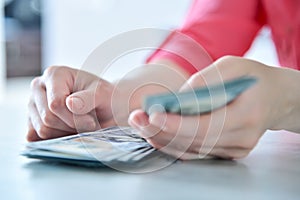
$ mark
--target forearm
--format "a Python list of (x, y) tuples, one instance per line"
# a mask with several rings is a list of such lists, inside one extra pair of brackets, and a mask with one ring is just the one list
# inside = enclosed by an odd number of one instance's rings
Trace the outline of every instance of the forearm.
[(273, 81), (278, 83), (277, 95), (277, 99), (274, 99), (274, 101), (278, 102), (278, 107), (274, 107), (277, 111), (276, 115), (279, 117), (274, 121), (274, 125), (272, 129), (278, 130), (282, 129), (294, 132), (300, 133), (300, 122), (299, 124), (300, 118), (300, 72), (298, 71), (285, 68), (279, 68), (275, 69), (276, 77), (277, 79)]

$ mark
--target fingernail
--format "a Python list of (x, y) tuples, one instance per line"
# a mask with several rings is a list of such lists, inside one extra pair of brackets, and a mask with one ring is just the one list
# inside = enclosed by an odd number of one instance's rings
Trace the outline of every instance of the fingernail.
[(134, 127), (138, 129), (142, 129), (146, 126), (150, 124), (149, 123), (147, 119), (141, 116), (132, 115), (132, 113), (129, 117), (129, 121), (128, 119), (129, 124), (133, 125)]
[(135, 118), (137, 119), (135, 120), (137, 124), (141, 127), (145, 127), (145, 126), (149, 125), (149, 123), (147, 119), (143, 117), (140, 116)]
[(166, 116), (164, 114), (160, 113), (154, 113), (150, 115), (149, 118), (149, 122), (154, 125), (158, 127), (163, 128), (165, 126), (166, 120)]
[(79, 111), (80, 110), (84, 107), (84, 103), (82, 99), (78, 97), (71, 97), (72, 105), (72, 109), (75, 110)]

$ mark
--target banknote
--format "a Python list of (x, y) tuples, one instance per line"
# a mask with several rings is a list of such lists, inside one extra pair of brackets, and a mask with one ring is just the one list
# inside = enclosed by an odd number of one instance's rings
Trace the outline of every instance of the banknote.
[(242, 76), (216, 85), (212, 85), (205, 87), (199, 88), (195, 88), (194, 90), (182, 92), (172, 93), (166, 93), (157, 95), (149, 96), (144, 99), (143, 105), (143, 109), (149, 114), (156, 112), (164, 112), (175, 113), (183, 115), (192, 115), (210, 112), (225, 105), (229, 103), (239, 96), (243, 92), (249, 88), (257, 82), (257, 78), (250, 76)]
[(88, 166), (106, 166), (119, 164), (120, 165), (144, 165), (152, 160), (158, 159), (168, 161), (172, 160), (170, 156), (158, 151), (137, 134), (137, 130), (130, 127), (112, 127), (100, 130), (93, 132), (88, 132), (70, 136), (48, 140), (26, 143), (26, 149), (20, 154), (26, 157), (59, 162), (74, 164)]

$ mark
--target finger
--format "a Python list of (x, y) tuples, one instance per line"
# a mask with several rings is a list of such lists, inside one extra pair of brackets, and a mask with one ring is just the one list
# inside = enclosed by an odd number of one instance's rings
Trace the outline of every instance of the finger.
[[(167, 132), (162, 129), (166, 126), (160, 126), (154, 125), (148, 122), (148, 117), (142, 110), (138, 110), (132, 113), (131, 113), (129, 122), (132, 126), (140, 131), (140, 135), (147, 140), (153, 146), (163, 151), (168, 151), (168, 149), (175, 149), (183, 153), (187, 151), (193, 143), (195, 135), (190, 133), (182, 134), (182, 127), (178, 126), (179, 127), (170, 126), (174, 132)], [(166, 116), (166, 122), (169, 126), (170, 123), (176, 123), (180, 124), (181, 116), (177, 119), (177, 115), (167, 115), (159, 113), (158, 112), (157, 116)], [(188, 125), (187, 118), (183, 125), (187, 128), (183, 128), (184, 131), (195, 131), (195, 129)], [(174, 117), (180, 122), (176, 122), (170, 118)]]
[(75, 132), (68, 132), (55, 129), (45, 126), (40, 118), (36, 108), (34, 104), (32, 104), (30, 110), (30, 117), (32, 126), (35, 131), (37, 135), (40, 139), (48, 139), (60, 137), (73, 134), (77, 133)]
[[(152, 115), (150, 115), (150, 124), (160, 127), (165, 133), (164, 135), (159, 134), (152, 138), (151, 139), (158, 141), (169, 141), (164, 143), (165, 148), (177, 149), (181, 152), (185, 152), (190, 151), (196, 146), (201, 146), (201, 143), (204, 139), (206, 135), (207, 124), (202, 123), (199, 116), (184, 116), (172, 114), (167, 114), (155, 113)], [(164, 123), (161, 127), (160, 125), (163, 120)], [(201, 126), (200, 124), (201, 121)]]
[(46, 95), (46, 88), (42, 79), (38, 78), (37, 78), (32, 81), (31, 86), (33, 93), (32, 98), (34, 98), (36, 108), (42, 121), (45, 126), (64, 131), (71, 132), (75, 132), (75, 128), (79, 130), (77, 131), (90, 131), (95, 130), (95, 121), (90, 115), (82, 116), (76, 116), (76, 123), (74, 123), (73, 116), (68, 110), (71, 119), (72, 117), (72, 121), (74, 124), (74, 128), (68, 126), (62, 119), (58, 117), (49, 109), (48, 105), (48, 101)]
[[(44, 76), (43, 82), (44, 86), (46, 89), (47, 101), (49, 110), (66, 123), (69, 127), (74, 128), (75, 128), (75, 126), (73, 118), (73, 114), (67, 109), (65, 101), (67, 96), (70, 95), (73, 88), (69, 88), (73, 85), (72, 81), (67, 79), (72, 79), (72, 77), (70, 77), (68, 73), (65, 75), (58, 73), (56, 69), (51, 70), (52, 68), (46, 72)], [(66, 84), (69, 82), (71, 82), (72, 83)]]
[(149, 119), (146, 113), (141, 110), (134, 110), (130, 115), (128, 119), (128, 122), (132, 127), (137, 129), (141, 131), (140, 134), (143, 138), (147, 138), (152, 137), (159, 133), (161, 130), (157, 127), (153, 126), (149, 124)]
[[(200, 126), (199, 121), (199, 116), (184, 116), (173, 114), (161, 113), (157, 112), (150, 115), (150, 118), (144, 111), (140, 110), (135, 110), (130, 114), (128, 123), (134, 125), (132, 126), (143, 128), (147, 130), (150, 126), (152, 130), (154, 126), (156, 129), (164, 131), (164, 132), (176, 134), (177, 133), (184, 132), (184, 135), (190, 137), (194, 137), (196, 133)], [(148, 125), (153, 125), (151, 126)]]
[(36, 107), (37, 110), (42, 121), (44, 125), (52, 128), (61, 130), (69, 132), (75, 132), (75, 130), (66, 124), (60, 119), (55, 115), (52, 113), (48, 107), (48, 102), (46, 96), (46, 92), (44, 87), (40, 86), (41, 87), (37, 87), (33, 88), (33, 92), (39, 95), (35, 95), (33, 96)]
[(48, 106), (49, 110), (61, 120), (68, 126), (73, 129), (77, 129), (80, 131), (90, 131), (95, 130), (96, 126), (96, 122), (94, 118), (92, 116), (88, 114), (84, 115), (74, 115), (74, 113), (70, 112), (68, 108), (67, 109), (66, 100), (67, 96), (69, 95), (71, 91), (69, 87), (67, 84), (63, 84), (59, 85), (58, 83), (62, 83), (66, 82), (66, 81), (57, 77), (58, 78), (54, 80), (48, 79), (45, 83), (46, 91)]
[(163, 132), (160, 128), (155, 126), (151, 124), (149, 124), (149, 119), (146, 113), (141, 110), (136, 110), (131, 113), (128, 122), (133, 128), (135, 128), (140, 131), (139, 135), (145, 139), (154, 147), (158, 149), (165, 148), (172, 141), (173, 137), (173, 135), (169, 133), (165, 132)]
[(97, 105), (95, 99), (96, 91), (95, 89), (91, 89), (89, 90), (85, 90), (76, 92), (67, 97), (66, 102), (66, 104), (68, 108), (72, 113), (80, 115), (88, 113), (95, 109)]
[(35, 130), (33, 126), (32, 125), (30, 118), (28, 120), (28, 127), (27, 136), (26, 138), (28, 142), (29, 140), (29, 142), (42, 140), (38, 135)]
[(35, 100), (35, 103), (37, 110), (44, 125), (51, 128), (69, 132), (76, 132), (76, 130), (79, 132), (87, 131), (91, 131), (95, 130), (96, 126), (95, 124), (96, 120), (92, 116), (91, 114), (81, 115), (72, 115), (73, 120), (75, 125), (75, 129), (70, 127), (66, 124), (62, 120), (52, 113), (48, 107), (48, 105), (46, 97), (46, 93), (44, 89), (42, 88), (41, 87), (38, 93), (40, 95), (36, 95), (34, 96)]
[(176, 134), (175, 133), (184, 135), (186, 137), (195, 137), (200, 127), (200, 116), (197, 115), (193, 116), (184, 116), (175, 114), (171, 114), (163, 113), (156, 112), (156, 113), (151, 114), (149, 118), (149, 123), (153, 125), (154, 126), (158, 127), (165, 132), (172, 133)]
[[(156, 127), (146, 122), (147, 119), (142, 110), (138, 110), (131, 114), (131, 118), (128, 123), (131, 124), (140, 131), (141, 136), (145, 138), (149, 144), (163, 152), (176, 158), (185, 159), (196, 159), (211, 158), (211, 156), (216, 156), (221, 157), (227, 159), (234, 157), (236, 157), (235, 154), (230, 154), (232, 150), (226, 154), (222, 148), (217, 146), (215, 147), (204, 147), (200, 148), (201, 146), (201, 142), (197, 137), (197, 139), (183, 133), (171, 134), (167, 132), (163, 132)], [(173, 127), (177, 132), (180, 128), (182, 132), (184, 129), (178, 127)], [(193, 144), (195, 141), (200, 144), (200, 146)], [(173, 124), (178, 124), (177, 122)], [(179, 120), (176, 116), (177, 120)]]
[[(177, 157), (192, 159), (194, 154), (199, 157), (199, 152), (201, 152), (202, 158), (210, 153), (211, 149), (218, 148), (224, 149), (229, 148), (235, 148), (240, 149), (245, 148), (249, 148), (249, 142), (245, 136), (230, 132), (228, 134), (226, 127), (224, 130), (223, 117), (223, 111), (218, 111), (210, 115), (196, 116), (182, 116), (171, 114), (156, 113), (150, 116), (149, 124), (146, 128), (140, 129), (142, 133), (149, 132), (154, 128), (148, 129), (153, 125), (158, 127), (165, 132), (160, 132), (147, 139), (151, 144), (162, 151)], [(229, 119), (226, 121), (232, 123)], [(201, 120), (201, 127), (199, 123)], [(254, 144), (251, 142), (250, 146)]]
[(75, 92), (69, 96), (68, 96), (66, 100), (66, 104), (68, 108), (72, 113), (80, 115), (88, 113), (98, 107), (107, 108), (111, 106), (111, 100), (110, 102), (111, 96), (113, 92), (113, 88), (111, 84), (104, 80), (100, 79), (98, 81), (94, 80), (95, 81), (86, 88), (86, 89)]
[[(180, 118), (182, 117), (170, 114), (166, 119), (164, 114), (155, 114), (152, 120), (156, 120), (160, 117), (162, 117), (159, 123), (154, 123), (157, 127), (153, 126), (152, 124), (147, 122), (147, 117), (143, 111), (139, 110), (131, 114), (131, 119), (137, 126), (135, 127), (141, 131), (141, 136), (145, 138), (152, 146), (164, 152), (179, 158), (188, 159), (198, 158), (202, 158), (208, 155), (216, 156), (228, 159), (242, 157), (249, 149), (247, 137), (241, 136), (236, 132), (228, 133), (224, 130), (220, 128), (220, 120), (215, 116), (216, 122), (215, 124), (200, 129), (200, 137), (190, 137), (194, 135), (189, 134), (190, 123), (189, 120), (193, 123), (195, 119), (187, 117)], [(210, 115), (205, 115), (200, 118), (205, 120), (204, 124), (209, 124), (208, 119), (212, 120)], [(179, 124), (182, 119), (186, 121), (182, 124), (187, 124), (187, 128), (182, 128)], [(171, 131), (173, 134), (161, 131), (158, 127), (162, 127), (162, 129)], [(238, 154), (234, 154), (236, 149), (244, 154)], [(256, 140), (254, 143), (250, 143), (250, 147), (254, 147)], [(214, 114), (222, 113), (220, 110)], [(190, 129), (194, 132), (194, 127)], [(224, 151), (229, 148), (228, 152)], [(133, 124), (130, 120), (129, 124)], [(159, 126), (163, 123), (163, 127)], [(208, 130), (208, 134), (204, 132)], [(165, 127), (172, 127), (169, 129)]]
[(175, 136), (169, 133), (164, 132), (160, 132), (160, 133), (155, 135), (154, 137), (146, 138), (146, 139), (151, 145), (160, 150), (164, 152), (177, 157), (178, 158), (182, 156), (183, 154), (187, 154), (194, 153), (194, 148), (193, 144), (194, 140), (190, 138), (187, 137), (183, 138), (179, 135), (175, 135)]

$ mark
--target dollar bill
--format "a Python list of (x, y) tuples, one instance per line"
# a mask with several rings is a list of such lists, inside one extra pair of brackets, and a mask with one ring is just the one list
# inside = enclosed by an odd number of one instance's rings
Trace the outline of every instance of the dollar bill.
[(134, 165), (138, 164), (141, 165), (154, 158), (170, 160), (171, 157), (158, 151), (137, 134), (137, 130), (129, 127), (112, 127), (100, 130), (93, 132), (89, 132), (60, 138), (41, 141), (26, 143), (26, 149), (20, 154), (26, 157), (59, 162), (74, 164), (88, 166), (106, 166), (119, 164), (120, 165)]
[(212, 111), (223, 106), (224, 106), (232, 101), (236, 98), (243, 92), (249, 88), (257, 82), (257, 80), (255, 77), (247, 76), (243, 76), (238, 78), (231, 80), (215, 85), (199, 88), (189, 91), (174, 93), (167, 93), (156, 95), (146, 97), (143, 103), (143, 109), (149, 114), (156, 112), (162, 112), (175, 113), (183, 115), (193, 115), (211, 112)]

